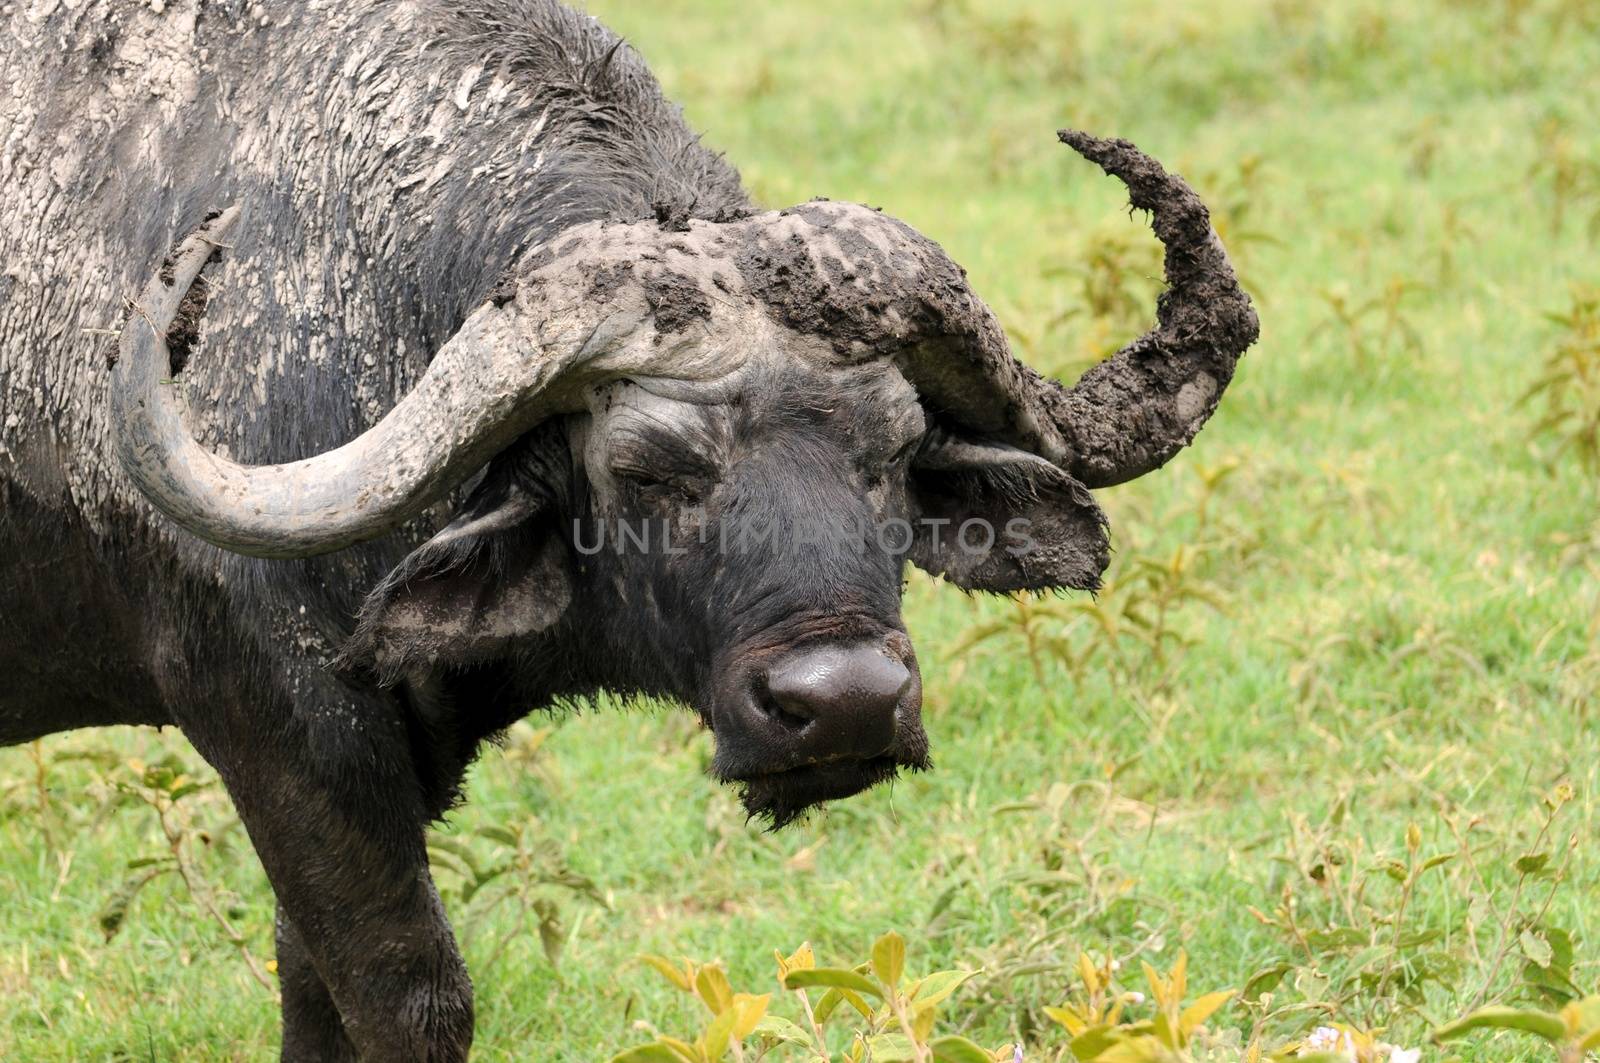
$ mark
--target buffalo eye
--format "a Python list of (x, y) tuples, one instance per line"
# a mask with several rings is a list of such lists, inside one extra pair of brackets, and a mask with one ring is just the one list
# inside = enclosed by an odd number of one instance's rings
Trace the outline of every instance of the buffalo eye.
[(612, 473), (627, 490), (643, 504), (658, 505), (673, 501), (681, 501), (692, 505), (698, 503), (705, 493), (705, 484), (700, 476), (683, 471), (623, 463), (612, 466)]
[(891, 475), (899, 475), (908, 471), (908, 466), (923, 447), (925, 436), (918, 434), (907, 440), (886, 457), (868, 460), (862, 469), (869, 487), (879, 486)]
[(897, 468), (911, 460), (921, 451), (928, 437), (924, 434), (918, 434), (907, 440), (894, 454), (890, 460), (890, 466)]

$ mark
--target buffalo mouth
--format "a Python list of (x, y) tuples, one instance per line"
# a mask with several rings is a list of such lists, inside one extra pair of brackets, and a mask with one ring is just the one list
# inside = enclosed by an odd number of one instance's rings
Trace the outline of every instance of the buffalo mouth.
[(741, 801), (750, 817), (766, 821), (770, 829), (778, 830), (792, 823), (810, 809), (826, 802), (850, 797), (896, 777), (902, 768), (919, 772), (930, 767), (925, 755), (912, 757), (887, 753), (870, 758), (838, 760), (727, 779), (739, 788)]
[(841, 637), (836, 630), (827, 639), (791, 640), (767, 652), (741, 652), (731, 664), (719, 669), (718, 682), (701, 713), (715, 734), (716, 748), (710, 774), (735, 786), (749, 815), (776, 830), (793, 822), (810, 809), (825, 802), (847, 798), (895, 777), (903, 769), (918, 771), (928, 768), (928, 739), (920, 718), (921, 682), (908, 638), (899, 630)]

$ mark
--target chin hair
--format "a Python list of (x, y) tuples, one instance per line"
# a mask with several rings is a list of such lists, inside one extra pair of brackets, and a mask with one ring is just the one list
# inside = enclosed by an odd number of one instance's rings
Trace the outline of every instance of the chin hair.
[(768, 831), (778, 831), (806, 817), (809, 812), (828, 802), (849, 797), (896, 778), (901, 770), (922, 771), (932, 766), (925, 759), (917, 762), (899, 762), (888, 756), (876, 760), (850, 765), (847, 769), (831, 768), (806, 768), (738, 781), (740, 799), (750, 819), (763, 823)]

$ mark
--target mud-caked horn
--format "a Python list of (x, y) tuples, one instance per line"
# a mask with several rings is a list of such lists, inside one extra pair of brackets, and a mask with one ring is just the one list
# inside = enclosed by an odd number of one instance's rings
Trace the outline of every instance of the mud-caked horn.
[[(261, 557), (300, 557), (333, 551), (386, 533), (426, 509), (525, 432), (552, 415), (581, 408), (584, 388), (631, 373), (699, 380), (727, 372), (727, 354), (749, 340), (750, 315), (715, 307), (701, 294), (704, 318), (667, 337), (651, 326), (660, 273), (685, 254), (661, 252), (662, 234), (651, 225), (592, 226), (535, 255), (508, 289), (476, 310), (438, 351), (417, 385), (371, 428), (337, 449), (295, 462), (260, 466), (241, 465), (201, 447), (182, 422), (179, 386), (170, 379), (168, 333), (185, 300), (204, 299), (201, 270), (222, 251), (240, 213), (231, 207), (200, 227), (182, 243), (132, 306), (111, 380), (111, 410), (116, 452), (124, 469), (148, 500), (184, 529), (229, 551)], [(692, 273), (692, 263), (673, 274), (680, 289), (698, 291), (712, 282)], [(184, 317), (198, 320), (203, 301)], [(722, 341), (704, 342), (701, 330)]]
[(1153, 229), (1164, 246), (1164, 270), (1168, 288), (1159, 298), (1155, 327), (1082, 375), (1070, 388), (1028, 372), (1024, 379), (1029, 398), (1059, 430), (1070, 459), (1068, 470), (1089, 487), (1106, 486), (1130, 480), (1162, 466), (1193, 439), (1216, 408), (1241, 355), (1258, 338), (1259, 323), (1248, 295), (1243, 291), (1203, 202), (1182, 179), (1124, 140), (1102, 139), (1063, 129), (1060, 140), (1128, 185), (1132, 207), (1151, 212)]

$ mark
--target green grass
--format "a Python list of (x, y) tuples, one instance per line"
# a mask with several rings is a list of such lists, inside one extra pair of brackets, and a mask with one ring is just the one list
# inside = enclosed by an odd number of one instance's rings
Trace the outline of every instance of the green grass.
[[(1074, 265), (1121, 240), (1127, 282), (1152, 311), (1154, 243), (1113, 182), (1054, 142), (1061, 124), (1130, 138), (1191, 178), (1213, 204), (1260, 306), (1264, 334), (1198, 445), (1153, 477), (1103, 494), (1115, 526), (1114, 579), (1187, 544), (1205, 547), (1182, 587), (1204, 582), (1221, 600), (1176, 605), (1161, 658), (1125, 639), (1120, 662), (1079, 623), (1066, 640), (1101, 651), (1083, 668), (1029, 655), (1014, 631), (954, 653), (975, 625), (1016, 610), (913, 579), (905, 607), (923, 666), (937, 770), (847, 802), (777, 836), (759, 833), (704, 773), (711, 743), (679, 710), (603, 707), (555, 719), (542, 747), (527, 724), (473, 769), (467, 802), (445, 829), (465, 840), (487, 825), (526, 824), (602, 892), (610, 908), (550, 890), (570, 938), (552, 968), (531, 915), (450, 898), (477, 985), (478, 1059), (596, 1060), (649, 1037), (634, 1022), (691, 1033), (695, 1005), (630, 958), (647, 951), (724, 961), (736, 988), (769, 991), (773, 950), (812, 940), (822, 960), (855, 962), (888, 927), (907, 935), (912, 970), (984, 965), (949, 1014), (985, 1040), (1052, 1044), (1037, 1009), (1066, 998), (1078, 949), (1167, 964), (1186, 948), (1196, 990), (1243, 986), (1255, 971), (1288, 965), (1269, 1005), (1225, 1009), (1215, 1023), (1290, 1039), (1326, 1016), (1304, 1004), (1335, 998), (1337, 1016), (1412, 1045), (1480, 997), (1524, 1000), (1524, 954), (1559, 928), (1577, 938), (1572, 980), (1591, 993), (1600, 983), (1600, 734), (1593, 717), (1600, 672), (1600, 550), (1593, 479), (1530, 432), (1541, 410), (1515, 401), (1537, 376), (1574, 283), (1600, 283), (1600, 247), (1585, 230), (1600, 189), (1585, 185), (1559, 206), (1546, 162), (1597, 159), (1592, 104), (1600, 98), (1600, 24), (1585, 0), (1067, 2), (604, 0), (591, 9), (634, 40), (710, 142), (729, 153), (761, 200), (779, 206), (820, 194), (882, 206), (944, 243), (1037, 365), (1063, 373), (1126, 336), (1083, 313)], [(214, 922), (172, 874), (146, 887), (109, 943), (96, 922), (137, 858), (167, 851), (154, 813), (111, 787), (168, 752), (210, 777), (180, 738), (116, 729), (0, 752), (0, 1059), (33, 1061), (263, 1059), (275, 1045), (277, 1007)], [(265, 880), (219, 794), (180, 803), (212, 843), (191, 842), (197, 867), (256, 956), (270, 958), (272, 904)], [(1405, 850), (1414, 822), (1423, 855), (1458, 853), (1416, 880), (1401, 929), (1435, 936), (1394, 949), (1401, 888), (1380, 870), (1359, 893), (1345, 883)], [(1540, 847), (1560, 874), (1519, 883), (1513, 860), (1535, 849), (1544, 796), (1565, 780), (1575, 791)], [(1465, 1061), (1542, 1059), (1528, 1040), (1479, 1036), (1454, 1048)], [(1289, 897), (1301, 932), (1346, 927), (1354, 945), (1321, 945), (1270, 923)], [(1364, 304), (1397, 282), (1417, 289), (1343, 327), (1332, 307)], [(1202, 472), (1238, 464), (1198, 518)], [(61, 758), (106, 750), (106, 763)]]

